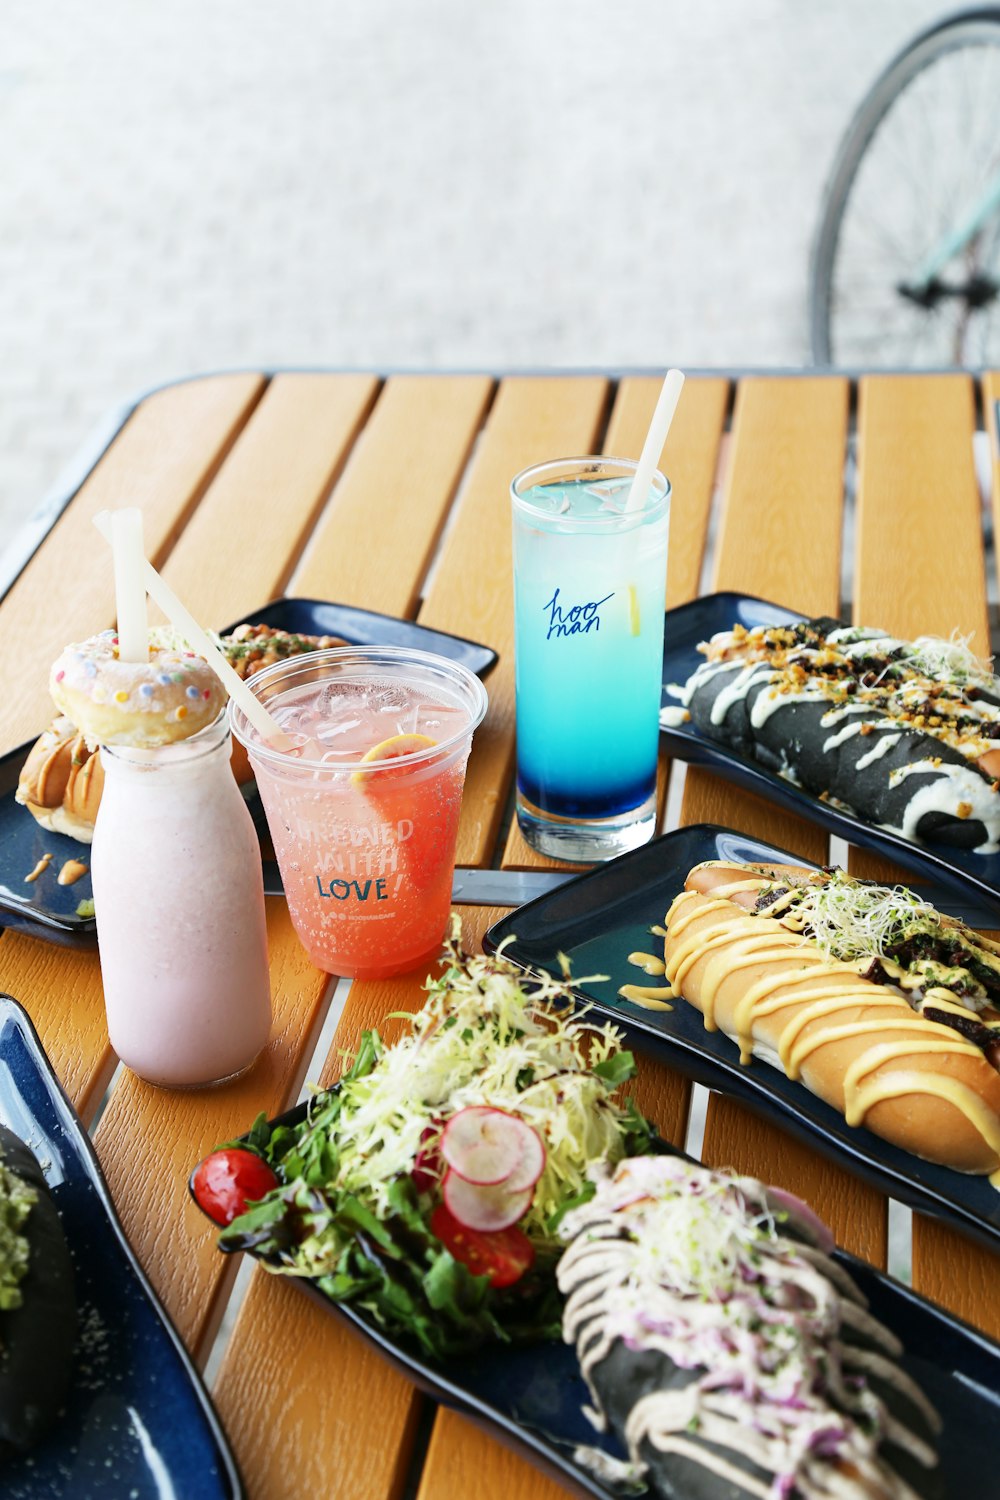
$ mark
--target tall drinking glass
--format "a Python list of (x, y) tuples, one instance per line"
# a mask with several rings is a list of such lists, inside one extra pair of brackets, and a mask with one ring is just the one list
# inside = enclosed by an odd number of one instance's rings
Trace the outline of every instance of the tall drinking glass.
[(654, 470), (648, 495), (633, 511), (625, 508), (637, 464), (615, 458), (585, 457), (544, 463), (523, 471), (512, 481), (517, 745), (517, 818), (527, 843), (548, 856), (586, 862), (603, 860), (648, 841), (654, 830), (670, 485)]

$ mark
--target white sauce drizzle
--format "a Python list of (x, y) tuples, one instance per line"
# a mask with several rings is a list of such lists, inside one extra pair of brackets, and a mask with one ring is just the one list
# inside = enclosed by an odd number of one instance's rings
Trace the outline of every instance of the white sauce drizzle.
[[(657, 1351), (693, 1377), (681, 1388), (652, 1390), (632, 1403), (624, 1433), (632, 1463), (644, 1473), (643, 1445), (688, 1459), (763, 1500), (793, 1484), (804, 1500), (868, 1493), (909, 1500), (913, 1493), (880, 1452), (884, 1439), (901, 1446), (927, 1468), (937, 1460), (924, 1438), (892, 1416), (869, 1380), (873, 1377), (905, 1394), (936, 1433), (940, 1420), (916, 1385), (892, 1361), (900, 1352), (898, 1341), (867, 1312), (851, 1279), (816, 1246), (783, 1236), (763, 1187), (751, 1179), (731, 1179), (677, 1159), (657, 1157), (622, 1162), (612, 1178), (604, 1171), (591, 1202), (567, 1215), (560, 1233), (573, 1239), (557, 1268), (558, 1284), (565, 1295), (564, 1338), (575, 1345), (595, 1407), (596, 1427), (607, 1427), (593, 1375), (620, 1339), (631, 1349)], [(737, 1461), (741, 1457), (775, 1478), (766, 1486)], [(799, 1232), (814, 1234), (795, 1218)], [(858, 1476), (849, 1481), (840, 1464)]]
[(855, 764), (855, 770), (859, 772), (882, 757), (890, 749), (900, 741), (902, 734), (898, 732), (884, 734), (872, 748), (857, 760)]
[(936, 778), (918, 789), (908, 801), (901, 826), (882, 825), (912, 841), (919, 842), (918, 827), (922, 817), (935, 811), (957, 817), (959, 804), (968, 804), (968, 818), (981, 821), (986, 831), (986, 840), (975, 847), (975, 852), (984, 855), (996, 853), (1000, 848), (1000, 800), (984, 777), (967, 766), (953, 763), (922, 760), (894, 770), (889, 777), (889, 787), (895, 787), (912, 774), (931, 774)]

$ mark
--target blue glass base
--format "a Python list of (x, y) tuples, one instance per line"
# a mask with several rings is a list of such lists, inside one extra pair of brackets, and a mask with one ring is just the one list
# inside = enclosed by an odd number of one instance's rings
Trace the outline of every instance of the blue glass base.
[(517, 791), (516, 808), (518, 826), (527, 843), (538, 852), (552, 858), (577, 863), (595, 863), (605, 861), (647, 843), (656, 831), (656, 789), (639, 805), (611, 817), (585, 819), (561, 817), (538, 808), (525, 795), (519, 786)]

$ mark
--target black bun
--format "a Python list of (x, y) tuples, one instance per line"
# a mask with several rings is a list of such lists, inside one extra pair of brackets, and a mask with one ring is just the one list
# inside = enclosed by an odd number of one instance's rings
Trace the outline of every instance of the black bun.
[[(912, 773), (890, 786), (892, 772), (927, 759), (966, 767), (976, 775), (982, 775), (974, 763), (953, 747), (931, 735), (899, 726), (900, 739), (884, 753), (858, 770), (858, 761), (868, 756), (882, 734), (855, 733), (825, 751), (824, 746), (837, 732), (820, 722), (833, 706), (829, 700), (795, 701), (793, 697), (771, 711), (761, 725), (751, 723), (754, 704), (770, 685), (765, 679), (754, 683), (745, 695), (730, 704), (719, 724), (711, 722), (714, 704), (748, 662), (738, 657), (729, 666), (696, 683), (688, 706), (692, 721), (700, 732), (781, 775), (791, 771), (805, 789), (817, 795), (826, 794), (849, 807), (868, 821), (897, 828), (903, 827), (908, 806), (921, 787), (947, 777), (947, 772), (930, 770)], [(926, 811), (915, 828), (917, 838), (958, 848), (975, 848), (987, 842), (989, 835), (981, 820), (944, 811)], [(809, 622), (809, 628), (824, 636), (840, 623), (826, 618)], [(874, 704), (870, 714), (852, 716), (851, 722), (883, 721), (886, 715)], [(989, 695), (980, 691), (980, 700), (993, 701)]]
[(17, 1308), (0, 1312), (0, 1458), (31, 1448), (56, 1419), (68, 1393), (77, 1323), (72, 1264), (62, 1224), (37, 1161), (21, 1140), (0, 1124), (0, 1163), (38, 1192), (23, 1229), (30, 1246), (29, 1270), (20, 1285), (22, 1304)]

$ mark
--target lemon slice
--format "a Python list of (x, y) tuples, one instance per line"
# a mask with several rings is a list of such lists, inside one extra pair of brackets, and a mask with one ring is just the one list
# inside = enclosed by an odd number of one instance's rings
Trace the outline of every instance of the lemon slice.
[(641, 616), (637, 589), (634, 584), (628, 584), (628, 612), (630, 631), (633, 636), (638, 636), (641, 632)]
[[(361, 758), (361, 764), (385, 760), (394, 760), (437, 745), (437, 741), (423, 734), (410, 733), (392, 736), (370, 748)], [(363, 783), (372, 779), (359, 771), (352, 773), (351, 780), (355, 783)]]

